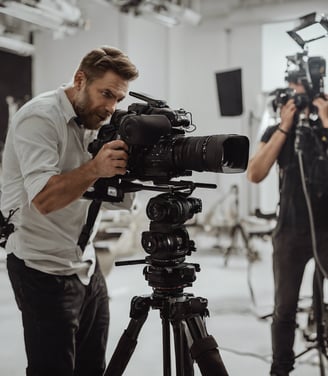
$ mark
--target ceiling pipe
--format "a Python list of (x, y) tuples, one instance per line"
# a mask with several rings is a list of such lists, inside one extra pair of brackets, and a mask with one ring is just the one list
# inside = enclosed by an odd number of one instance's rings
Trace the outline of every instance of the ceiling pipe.
[(323, 0), (303, 1), (298, 1), (274, 3), (272, 2), (253, 5), (246, 5), (246, 3), (228, 7), (227, 10), (220, 12), (212, 12), (208, 15), (204, 7), (201, 10), (203, 17), (203, 23), (209, 25), (213, 25), (221, 27), (224, 29), (242, 25), (255, 24), (261, 24), (277, 22), (293, 21), (307, 13), (312, 13), (314, 10), (318, 13), (328, 13), (328, 7), (327, 0)]

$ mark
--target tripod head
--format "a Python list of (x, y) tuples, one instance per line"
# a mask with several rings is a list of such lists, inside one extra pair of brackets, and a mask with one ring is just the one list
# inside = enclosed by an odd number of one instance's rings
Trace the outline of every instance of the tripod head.
[(142, 245), (145, 251), (150, 255), (146, 257), (146, 262), (150, 265), (145, 267), (144, 272), (145, 278), (154, 289), (155, 293), (171, 293), (181, 292), (184, 287), (191, 286), (192, 282), (196, 279), (195, 273), (200, 270), (198, 265), (185, 263), (185, 257), (192, 254), (196, 249), (194, 241), (190, 239), (184, 222), (195, 214), (201, 211), (202, 207), (201, 200), (195, 198), (189, 197), (185, 194), (180, 192), (173, 192), (159, 195), (151, 199), (147, 206), (147, 215), (150, 221), (149, 231), (142, 232)]
[(196, 298), (190, 293), (184, 293), (183, 289), (192, 285), (196, 278), (196, 272), (200, 271), (199, 265), (185, 262), (185, 257), (196, 251), (195, 243), (189, 237), (185, 222), (195, 214), (201, 212), (202, 204), (200, 199), (189, 197), (196, 187), (211, 188), (217, 188), (212, 184), (203, 184), (183, 181), (177, 182), (170, 181), (168, 186), (157, 186), (156, 190), (165, 192), (150, 199), (146, 208), (147, 215), (150, 220), (149, 230), (142, 233), (142, 245), (148, 256), (143, 260), (138, 260), (123, 262), (116, 262), (115, 265), (125, 265), (141, 263), (146, 263), (143, 274), (154, 292), (150, 295), (136, 296), (131, 300), (130, 321), (128, 326), (122, 335), (106, 370), (103, 376), (118, 376), (122, 375), (136, 346), (139, 333), (148, 315), (150, 308), (159, 310), (162, 324), (163, 344), (163, 376), (171, 376), (170, 323), (173, 328), (176, 367), (177, 375), (193, 375), (193, 361), (197, 362), (202, 375), (228, 376), (220, 355), (217, 344), (213, 336), (208, 335), (205, 325), (205, 317), (209, 315), (207, 307), (207, 299), (200, 297)]
[(149, 231), (144, 231), (141, 235), (141, 243), (143, 248), (148, 255), (144, 260), (138, 261), (116, 262), (115, 265), (126, 265), (138, 263), (144, 263), (148, 264), (144, 269), (143, 273), (148, 283), (154, 290), (154, 295), (161, 296), (173, 296), (182, 295), (184, 287), (189, 287), (196, 278), (196, 272), (200, 271), (199, 265), (185, 262), (185, 257), (191, 255), (196, 249), (194, 241), (190, 239), (185, 222), (190, 219), (197, 213), (201, 212), (202, 208), (202, 202), (199, 198), (189, 197), (196, 187), (211, 188), (215, 188), (217, 185), (196, 183), (185, 181), (171, 182), (171, 186), (160, 187), (164, 192), (150, 199), (147, 205), (146, 210), (147, 217), (150, 219)]

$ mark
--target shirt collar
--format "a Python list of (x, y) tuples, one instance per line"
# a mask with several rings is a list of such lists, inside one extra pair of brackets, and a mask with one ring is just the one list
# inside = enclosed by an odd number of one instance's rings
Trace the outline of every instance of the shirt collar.
[(63, 113), (64, 116), (67, 123), (67, 124), (73, 121), (81, 128), (83, 128), (83, 126), (74, 109), (65, 92), (65, 90), (67, 86), (63, 85), (57, 89), (58, 96), (62, 107)]

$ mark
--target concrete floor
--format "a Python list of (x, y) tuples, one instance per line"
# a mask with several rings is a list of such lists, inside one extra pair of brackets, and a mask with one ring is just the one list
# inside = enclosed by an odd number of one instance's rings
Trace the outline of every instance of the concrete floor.
[[(206, 297), (209, 302), (210, 317), (205, 320), (208, 332), (214, 336), (220, 347), (220, 353), (230, 376), (248, 375), (260, 376), (269, 375), (271, 353), (270, 342), (270, 319), (264, 320), (258, 317), (271, 313), (272, 307), (271, 243), (256, 239), (253, 245), (259, 252), (260, 260), (249, 264), (243, 251), (232, 254), (226, 266), (221, 252), (216, 247), (218, 240), (208, 235), (198, 234), (195, 239), (198, 251), (186, 259), (190, 262), (197, 262), (202, 266), (192, 287), (184, 290), (197, 296)], [(26, 364), (20, 316), (15, 305), (4, 264), (4, 250), (0, 251), (0, 376), (23, 376)], [(111, 321), (108, 348), (108, 359), (110, 359), (117, 342), (128, 323), (131, 298), (136, 295), (149, 295), (151, 291), (143, 277), (143, 264), (133, 266), (113, 267), (107, 277), (110, 294)], [(128, 376), (145, 375), (162, 375), (162, 341), (161, 322), (158, 310), (152, 310), (139, 335), (139, 342), (124, 374)], [(298, 359), (293, 375), (302, 376), (320, 375), (315, 349)], [(309, 264), (306, 272), (301, 295), (306, 297), (311, 295), (311, 282), (313, 265)], [(306, 347), (301, 331), (297, 329), (297, 338), (295, 346), (296, 353), (303, 351)], [(103, 264), (109, 268), (110, 258), (107, 253), (102, 252), (100, 256)], [(305, 327), (306, 318), (305, 314), (299, 314), (300, 327)], [(142, 258), (146, 255), (137, 251), (137, 254), (128, 257), (129, 259)], [(249, 286), (253, 288), (255, 303), (252, 301)], [(195, 365), (195, 375), (201, 374)], [(304, 299), (302, 304), (308, 305)]]

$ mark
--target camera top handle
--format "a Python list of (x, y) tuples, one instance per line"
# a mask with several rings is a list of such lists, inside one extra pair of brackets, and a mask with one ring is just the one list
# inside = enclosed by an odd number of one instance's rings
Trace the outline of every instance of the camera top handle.
[(144, 101), (148, 103), (150, 106), (158, 108), (163, 108), (168, 107), (167, 102), (163, 100), (155, 99), (143, 93), (139, 93), (131, 91), (129, 93), (130, 97), (131, 96)]

